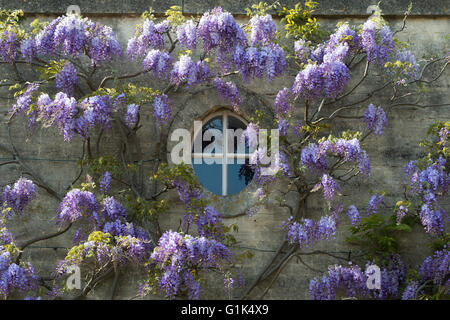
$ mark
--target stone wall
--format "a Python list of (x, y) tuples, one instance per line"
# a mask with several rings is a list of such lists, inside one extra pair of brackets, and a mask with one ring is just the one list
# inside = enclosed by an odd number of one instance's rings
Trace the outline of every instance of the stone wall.
[[(354, 203), (366, 203), (373, 191), (386, 190), (386, 203), (391, 206), (402, 197), (404, 180), (402, 168), (408, 160), (417, 158), (422, 154), (418, 144), (424, 137), (428, 126), (438, 119), (450, 119), (450, 107), (429, 108), (425, 110), (407, 106), (389, 111), (389, 126), (382, 137), (367, 139), (367, 146), (373, 173), (370, 179), (357, 178), (341, 190), (347, 205)], [(65, 1), (10, 1), (0, 0), (0, 7), (10, 9), (24, 9), (28, 20), (32, 21), (36, 17), (46, 19), (65, 12), (68, 5), (79, 4), (82, 13), (112, 27), (124, 47), (139, 20), (139, 14), (151, 5), (160, 14), (171, 5), (180, 5), (186, 14), (196, 14), (218, 4), (236, 14), (241, 14), (240, 21), (245, 21), (243, 8), (256, 1), (245, 0), (235, 1), (198, 1), (194, 0), (154, 1)], [(26, 131), (26, 120), (15, 120), (11, 128), (11, 135), (18, 150), (25, 162), (59, 192), (63, 193), (78, 173), (76, 163), (81, 155), (82, 142), (76, 138), (70, 143), (64, 142), (62, 137), (53, 129)], [(309, 280), (325, 271), (328, 265), (336, 263), (345, 264), (349, 259), (358, 263), (358, 248), (349, 248), (345, 241), (347, 233), (346, 218), (342, 221), (336, 240), (319, 244), (315, 249), (325, 251), (332, 255), (315, 254), (302, 256), (302, 260), (292, 259), (268, 292), (265, 298), (274, 299), (306, 299)], [(249, 284), (274, 253), (285, 234), (280, 229), (281, 222), (289, 218), (289, 210), (271, 204), (253, 217), (243, 216), (225, 219), (226, 223), (237, 223), (240, 231), (235, 235), (243, 250), (253, 250), (254, 258), (242, 264), (242, 274)], [(409, 42), (417, 57), (449, 53), (449, 44), (445, 37), (450, 29), (449, 9), (447, 1), (415, 2), (405, 31), (400, 34), (400, 39)], [(38, 199), (33, 202), (23, 216), (13, 218), (11, 228), (20, 243), (40, 234), (45, 234), (55, 229), (57, 202), (44, 191), (40, 189)], [(187, 106), (175, 119), (172, 130), (177, 127), (191, 128), (193, 120), (201, 116), (211, 108), (222, 103), (214, 92), (205, 89), (192, 92), (180, 91), (173, 100), (177, 109)], [(330, 29), (340, 20), (349, 20), (353, 23), (363, 23), (368, 16), (367, 7), (377, 1), (327, 0), (322, 2), (317, 14), (322, 25)], [(56, 261), (64, 258), (75, 229), (62, 237), (40, 242), (26, 250), (23, 257), (30, 258), (41, 276), (49, 275), (54, 269)], [(278, 89), (291, 84), (296, 74), (291, 74), (268, 84), (261, 80), (242, 87), (243, 115), (251, 115), (253, 108), (272, 104), (274, 96)], [(430, 254), (429, 248), (423, 246), (424, 241), (430, 240), (418, 226), (413, 234), (409, 234), (402, 239), (402, 250), (406, 255), (408, 264), (416, 265), (426, 256)], [(154, 145), (152, 139), (156, 134), (151, 110), (143, 110), (142, 122), (147, 124), (139, 131), (144, 153), (145, 169), (150, 170)], [(447, 71), (421, 102), (425, 104), (448, 104), (450, 82)], [(405, 0), (383, 2), (380, 6), (394, 30), (400, 28), (404, 12), (410, 2)], [(135, 270), (127, 270), (119, 280), (119, 289), (116, 298), (128, 299), (136, 296), (140, 273)], [(0, 111), (0, 144), (8, 145), (8, 132), (4, 124), (13, 101), (6, 88), (1, 89)], [(239, 195), (241, 205), (232, 206), (237, 201), (226, 201), (217, 197), (217, 204), (225, 215), (235, 215), (252, 200), (249, 195)], [(19, 166), (0, 166), (0, 187), (11, 183), (24, 173)], [(183, 214), (181, 207), (175, 207), (162, 217), (162, 228), (167, 229), (176, 229)], [(118, 154), (117, 137), (105, 136), (101, 151), (107, 154)], [(225, 298), (222, 287), (222, 280), (214, 279), (210, 291), (202, 298)], [(355, 92), (355, 97), (362, 97), (366, 91), (380, 83), (380, 74), (375, 69), (375, 76), (366, 81), (362, 89)], [(308, 217), (319, 217), (322, 210), (319, 199), (314, 196), (308, 201)], [(102, 299), (109, 298), (110, 283), (94, 289), (90, 298)], [(337, 124), (340, 129), (347, 126), (363, 128), (359, 120), (342, 120)], [(254, 290), (252, 297), (259, 298), (268, 281)], [(7, 66), (2, 66), (1, 73), (14, 77), (13, 71)], [(387, 94), (375, 97), (372, 101), (380, 104), (388, 98)], [(148, 77), (141, 77), (138, 81), (158, 87), (159, 83), (152, 83)], [(0, 160), (10, 160), (10, 154), (0, 150)], [(283, 184), (274, 187), (271, 197), (275, 199)], [(134, 71), (138, 65), (122, 66), (124, 72)], [(296, 207), (295, 194), (289, 194), (287, 201)], [(236, 289), (232, 296), (239, 297), (242, 293), (242, 289)], [(170, 194), (169, 199), (175, 200), (176, 194)]]

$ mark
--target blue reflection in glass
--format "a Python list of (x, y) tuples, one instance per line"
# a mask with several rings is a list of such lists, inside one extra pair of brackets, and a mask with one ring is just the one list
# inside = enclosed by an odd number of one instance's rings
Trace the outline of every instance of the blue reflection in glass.
[(200, 183), (208, 190), (213, 193), (218, 195), (222, 195), (222, 167), (221, 160), (217, 160), (214, 164), (209, 164), (205, 163), (203, 159), (201, 164), (193, 164), (193, 168), (196, 175)]
[(253, 177), (254, 173), (249, 164), (249, 160), (247, 159), (239, 159), (228, 159), (228, 170), (227, 174), (228, 182), (228, 187), (227, 194), (232, 195), (238, 193), (244, 189), (251, 181)]

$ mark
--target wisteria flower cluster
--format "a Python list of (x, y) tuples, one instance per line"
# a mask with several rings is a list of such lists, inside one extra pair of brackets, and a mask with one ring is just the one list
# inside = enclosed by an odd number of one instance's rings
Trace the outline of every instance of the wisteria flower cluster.
[(0, 295), (3, 299), (15, 293), (18, 293), (24, 295), (37, 291), (39, 288), (39, 279), (35, 272), (34, 267), (29, 263), (27, 263), (22, 266), (13, 262), (13, 258), (8, 250), (6, 250), (4, 246), (0, 246)]
[(133, 37), (128, 41), (127, 50), (127, 55), (133, 59), (144, 56), (149, 48), (158, 49), (163, 49), (165, 44), (164, 39), (164, 35), (169, 29), (168, 21), (164, 20), (163, 22), (156, 24), (151, 19), (145, 19), (144, 23), (136, 28), (134, 37)]
[(372, 104), (370, 104), (366, 110), (364, 114), (364, 121), (367, 125), (369, 130), (370, 130), (376, 135), (382, 135), (384, 127), (387, 127), (387, 119), (386, 115), (384, 111), (381, 107), (376, 107)]
[[(174, 298), (185, 289), (190, 299), (198, 299), (200, 292), (200, 285), (195, 276), (201, 271), (212, 270), (214, 269), (220, 271), (224, 263), (228, 263), (233, 255), (226, 246), (214, 240), (203, 237), (194, 237), (167, 230), (161, 237), (151, 256), (149, 267), (156, 267), (160, 272), (157, 278), (157, 288), (165, 293), (166, 297), (170, 298)], [(146, 283), (141, 287), (141, 292), (145, 293), (150, 284)]]
[(130, 235), (122, 236), (114, 236), (109, 233), (99, 231), (95, 231), (91, 233), (86, 241), (70, 249), (65, 259), (59, 262), (55, 271), (55, 276), (60, 276), (68, 272), (69, 268), (74, 265), (89, 265), (92, 261), (98, 265), (103, 266), (113, 263), (118, 264), (124, 264), (129, 261), (138, 262), (142, 263), (148, 258), (151, 251), (148, 245), (149, 241), (134, 237)]
[(394, 45), (393, 36), (389, 26), (385, 25), (380, 27), (373, 19), (371, 19), (364, 23), (363, 28), (361, 34), (361, 43), (362, 47), (366, 53), (369, 61), (378, 61), (381, 65), (388, 61), (388, 55), (394, 50)]
[(345, 267), (338, 265), (330, 266), (328, 270), (328, 275), (319, 278), (315, 278), (310, 281), (309, 288), (309, 292), (311, 300), (336, 300), (341, 292), (345, 297), (356, 298), (370, 298), (381, 299), (396, 298), (399, 293), (399, 286), (405, 281), (406, 270), (405, 265), (395, 257), (389, 265), (381, 269), (381, 289), (369, 289), (367, 285), (370, 267), (373, 263), (368, 262), (366, 265), (366, 271), (362, 271), (360, 267), (356, 265), (352, 265), (349, 267)]
[[(29, 59), (29, 52), (35, 52), (41, 55), (55, 55), (59, 52), (77, 58), (84, 54), (90, 58), (93, 65), (98, 65), (105, 61), (109, 61), (115, 57), (121, 56), (122, 52), (120, 45), (115, 36), (113, 30), (109, 27), (93, 22), (87, 18), (82, 18), (79, 16), (71, 14), (55, 19), (38, 34), (34, 37), (35, 50), (26, 50)], [(28, 40), (28, 47), (32, 44), (31, 40)]]
[(4, 188), (3, 193), (3, 197), (0, 197), (0, 202), (4, 208), (11, 208), (12, 211), (8, 211), (7, 216), (8, 218), (13, 212), (18, 213), (22, 213), (24, 209), (32, 200), (36, 198), (36, 188), (33, 182), (25, 178), (19, 178), (12, 187), (8, 185)]
[(60, 72), (57, 73), (55, 77), (56, 85), (57, 88), (70, 96), (73, 96), (74, 94), (75, 87), (78, 83), (78, 78), (77, 71), (71, 62), (66, 62)]
[(441, 250), (435, 251), (433, 255), (426, 258), (421, 265), (419, 269), (419, 275), (420, 279), (410, 281), (402, 296), (402, 300), (412, 300), (417, 299), (419, 295), (424, 293), (424, 289), (419, 292), (419, 288), (426, 282), (430, 282), (439, 287), (440, 286), (444, 287), (447, 292), (450, 286), (450, 253), (447, 247)]
[(238, 90), (235, 84), (231, 81), (227, 82), (223, 81), (222, 79), (217, 77), (213, 80), (212, 84), (218, 91), (221, 98), (230, 102), (234, 109), (238, 109), (241, 103), (241, 98)]
[(335, 212), (329, 215), (322, 216), (318, 222), (314, 220), (310, 219), (302, 219), (300, 223), (292, 221), (293, 217), (290, 217), (287, 223), (283, 223), (283, 228), (287, 229), (287, 236), (290, 242), (298, 244), (301, 248), (305, 247), (309, 248), (310, 247), (321, 240), (329, 240), (336, 235), (336, 229), (338, 224), (338, 220), (337, 213)]
[(17, 56), (17, 45), (18, 39), (16, 33), (12, 30), (6, 29), (0, 36), (0, 56), (2, 60), (9, 63), (13, 63), (15, 60)]
[(319, 142), (318, 144), (312, 143), (302, 149), (301, 154), (301, 165), (306, 166), (312, 171), (322, 172), (329, 169), (327, 154), (341, 157), (345, 162), (355, 161), (359, 164), (360, 172), (367, 176), (370, 176), (370, 162), (367, 154), (361, 147), (358, 139), (354, 138), (349, 140), (345, 139), (338, 139), (334, 141), (326, 140)]
[(438, 204), (438, 196), (448, 194), (450, 187), (450, 176), (445, 170), (445, 165), (446, 161), (441, 155), (436, 161), (428, 160), (426, 167), (422, 171), (416, 161), (410, 161), (405, 167), (405, 171), (409, 179), (410, 193), (419, 197), (423, 203), (419, 215), (422, 223), (427, 233), (440, 233), (444, 232), (446, 220), (448, 222), (448, 215), (444, 209)]
[[(18, 98), (10, 112), (19, 113), (27, 114), (29, 110), (33, 110), (32, 114), (28, 115), (30, 118), (30, 124), (35, 124), (38, 120), (47, 126), (54, 126), (58, 128), (63, 135), (66, 141), (71, 141), (75, 133), (86, 139), (89, 135), (89, 129), (97, 125), (104, 129), (111, 128), (111, 119), (113, 112), (117, 110), (119, 103), (120, 105), (122, 94), (113, 99), (108, 95), (97, 95), (86, 98), (79, 102), (73, 97), (63, 92), (58, 92), (52, 100), (48, 94), (42, 93), (39, 97), (35, 97), (39, 86), (36, 84), (30, 84), (27, 89)], [(68, 91), (73, 90), (72, 83), (66, 82), (67, 78), (60, 83), (71, 88), (65, 87)]]

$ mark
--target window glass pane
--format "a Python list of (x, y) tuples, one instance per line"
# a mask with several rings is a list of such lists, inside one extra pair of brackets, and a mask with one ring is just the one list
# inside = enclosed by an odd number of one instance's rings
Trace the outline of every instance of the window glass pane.
[(238, 147), (240, 143), (242, 132), (246, 129), (246, 125), (242, 121), (235, 117), (229, 115), (228, 120), (228, 129), (233, 129), (234, 131), (233, 132), (230, 130), (228, 134), (229, 134), (228, 139), (228, 153), (249, 153), (249, 149), (247, 141), (245, 141), (245, 145), (240, 147), (241, 148)]
[(249, 163), (249, 159), (228, 159), (228, 173), (227, 171), (228, 187), (227, 194), (232, 195), (238, 193), (244, 189), (251, 181), (253, 177), (254, 173)]
[(193, 168), (196, 175), (200, 183), (208, 190), (213, 193), (218, 195), (222, 195), (222, 163), (221, 159), (215, 160), (213, 164), (205, 163), (205, 160), (203, 159), (201, 164), (195, 164), (193, 161)]
[[(202, 146), (202, 152), (204, 151), (210, 153), (222, 153), (222, 138), (216, 141), (216, 137), (215, 133), (219, 133), (219, 132), (223, 134), (223, 129), (222, 116), (217, 116), (207, 122), (203, 124), (202, 135), (198, 134), (195, 138), (195, 142), (200, 142)], [(206, 130), (210, 130), (211, 135), (209, 140), (204, 138)], [(192, 151), (195, 152), (194, 145)], [(216, 146), (216, 149), (211, 147)]]

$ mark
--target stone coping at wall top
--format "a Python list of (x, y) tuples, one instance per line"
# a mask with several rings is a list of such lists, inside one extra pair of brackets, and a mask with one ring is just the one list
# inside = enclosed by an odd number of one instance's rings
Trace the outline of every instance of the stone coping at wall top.
[[(0, 0), (0, 8), (5, 9), (23, 9), (25, 13), (42, 14), (60, 14), (65, 13), (70, 5), (77, 5), (83, 14), (95, 14), (134, 15), (139, 14), (151, 7), (158, 13), (162, 13), (173, 5), (177, 5), (183, 8), (183, 12), (187, 14), (198, 14), (219, 5), (228, 11), (234, 14), (245, 14), (245, 8), (263, 0), (168, 0), (65, 0)], [(316, 11), (316, 15), (321, 16), (369, 16), (368, 10), (369, 6), (377, 4), (378, 0), (315, 0), (319, 2), (319, 7)], [(447, 0), (432, 0), (424, 1), (412, 0), (413, 6), (411, 13), (412, 16), (450, 16), (450, 2)], [(393, 16), (402, 16), (407, 9), (411, 0), (386, 0), (380, 3), (380, 7), (384, 15)], [(279, 0), (285, 7), (293, 7), (295, 3), (300, 2), (293, 0)], [(265, 0), (271, 4), (271, 0)], [(299, 1), (303, 4), (304, 0)]]

